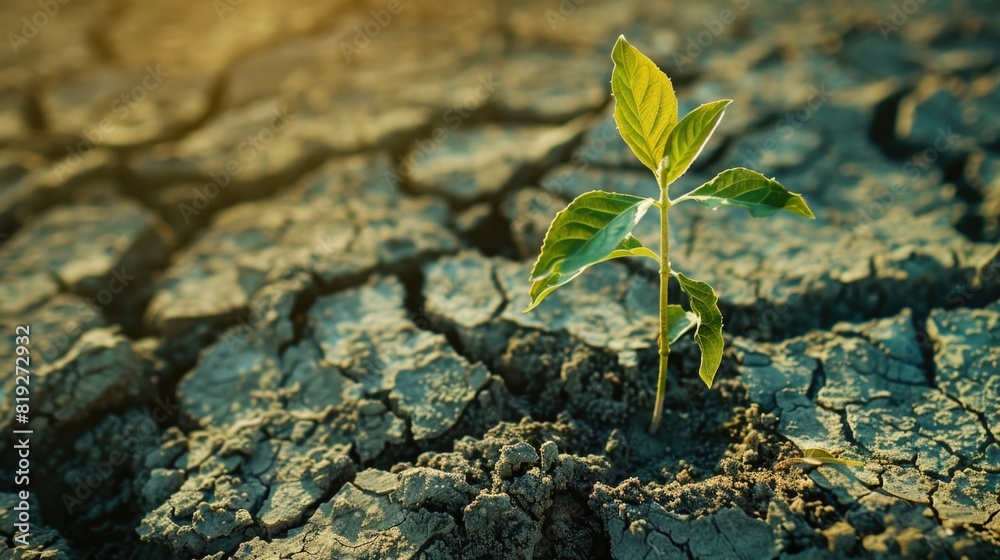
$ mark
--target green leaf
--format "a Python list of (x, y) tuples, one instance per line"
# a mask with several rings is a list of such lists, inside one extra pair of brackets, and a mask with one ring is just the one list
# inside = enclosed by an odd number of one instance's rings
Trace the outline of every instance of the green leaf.
[(680, 305), (673, 304), (667, 306), (668, 324), (668, 336), (669, 344), (673, 343), (689, 330), (697, 324), (698, 320), (696, 315), (686, 310)]
[(669, 133), (666, 145), (667, 172), (663, 184), (670, 184), (685, 173), (701, 152), (721, 120), (725, 110), (732, 100), (721, 100), (702, 105), (692, 111), (682, 119)]
[(529, 277), (532, 282), (530, 290), (531, 303), (523, 312), (529, 311), (538, 305), (549, 293), (573, 280), (592, 265), (611, 259), (629, 256), (645, 256), (660, 261), (655, 252), (643, 246), (631, 233), (638, 222), (655, 202), (653, 199), (600, 191), (590, 191), (578, 197), (556, 215), (545, 237), (541, 251)]
[(692, 199), (709, 208), (715, 209), (723, 205), (732, 205), (746, 208), (753, 217), (767, 217), (782, 209), (811, 219), (815, 217), (801, 196), (787, 190), (774, 179), (769, 179), (757, 172), (743, 168), (734, 168), (722, 172), (713, 179), (675, 201), (676, 204), (686, 199)]
[(675, 271), (674, 275), (678, 280), (681, 287), (690, 297), (692, 310), (698, 318), (698, 322), (695, 339), (702, 353), (699, 375), (710, 389), (715, 375), (721, 362), (724, 345), (722, 333), (722, 315), (717, 304), (718, 298), (714, 290), (706, 283), (689, 278), (682, 274)]
[(853, 467), (863, 467), (865, 462), (838, 458), (821, 449), (815, 448), (803, 449), (803, 456), (801, 462), (815, 466), (819, 466), (823, 464), (838, 464)]
[(655, 173), (658, 165), (664, 154), (668, 133), (677, 122), (677, 100), (669, 78), (648, 58), (627, 42), (621, 35), (613, 48), (612, 57), (614, 64), (611, 83), (615, 101), (614, 117), (622, 137), (639, 160)]

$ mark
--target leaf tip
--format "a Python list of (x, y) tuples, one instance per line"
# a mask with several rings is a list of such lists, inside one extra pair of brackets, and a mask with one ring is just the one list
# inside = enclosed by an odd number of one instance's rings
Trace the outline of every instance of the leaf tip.
[(624, 47), (629, 45), (629, 44), (624, 35), (625, 34), (620, 34), (612, 50), (612, 54), (613, 56), (621, 51)]
[(801, 195), (796, 194), (795, 197), (797, 204), (795, 204), (795, 208), (798, 214), (808, 219), (816, 219), (815, 215), (804, 199)]

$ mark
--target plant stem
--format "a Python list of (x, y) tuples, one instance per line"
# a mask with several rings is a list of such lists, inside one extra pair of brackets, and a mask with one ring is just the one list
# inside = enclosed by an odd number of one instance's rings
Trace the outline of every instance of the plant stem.
[(657, 391), (652, 421), (649, 430), (650, 434), (655, 435), (661, 422), (667, 387), (668, 373), (669, 341), (668, 335), (669, 331), (668, 304), (670, 268), (668, 255), (669, 249), (669, 223), (668, 214), (671, 203), (668, 197), (666, 185), (661, 185), (660, 211), (661, 221), (660, 283), (659, 300), (660, 334), (658, 338), (659, 354), (659, 361)]

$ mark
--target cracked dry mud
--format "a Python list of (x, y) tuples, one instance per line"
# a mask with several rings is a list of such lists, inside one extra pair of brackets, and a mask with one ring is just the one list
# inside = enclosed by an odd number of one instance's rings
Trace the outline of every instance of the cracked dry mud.
[[(19, 503), (14, 440), (0, 441), (0, 558), (69, 559), (588, 558), (995, 558), (1000, 552), (1000, 158), (997, 130), (999, 20), (990, 2), (585, 2), (407, 3), (385, 23), (373, 19), (385, 2), (142, 4), (126, 0), (66, 4), (34, 35), (0, 57), (0, 329), (9, 335), (0, 360), (14, 362), (14, 327), (32, 326), (31, 545), (13, 548)], [(552, 216), (576, 195), (596, 188), (651, 196), (657, 185), (616, 134), (609, 92), (610, 44), (623, 32), (673, 77), (683, 112), (720, 97), (736, 101), (679, 191), (729, 166), (754, 167), (806, 196), (818, 219), (753, 220), (741, 212), (682, 208), (671, 221), (672, 265), (718, 288), (728, 351), (711, 392), (697, 378), (698, 348), (686, 338), (673, 346), (664, 429), (654, 438), (646, 432), (656, 383), (657, 273), (637, 262), (613, 262), (592, 269), (526, 316), (527, 275)], [(794, 461), (810, 446), (865, 463), (863, 467), (804, 467)], [(14, 375), (0, 375), (0, 429), (15, 429)], [(0, 7), (14, 34), (39, 5), (21, 0)], [(659, 249), (652, 220), (636, 234)], [(358, 36), (377, 23), (376, 37)]]

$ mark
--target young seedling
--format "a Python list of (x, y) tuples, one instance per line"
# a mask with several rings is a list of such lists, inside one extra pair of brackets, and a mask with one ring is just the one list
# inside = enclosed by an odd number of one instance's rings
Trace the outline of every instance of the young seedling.
[[(742, 167), (723, 171), (713, 179), (672, 201), (667, 188), (686, 172), (711, 137), (731, 99), (702, 104), (678, 122), (678, 104), (670, 80), (657, 66), (620, 36), (613, 49), (612, 89), (616, 103), (614, 115), (620, 134), (635, 155), (655, 175), (659, 188), (659, 199), (596, 190), (580, 195), (554, 217), (530, 276), (530, 303), (524, 313), (540, 304), (548, 294), (565, 285), (596, 263), (632, 255), (656, 260), (660, 273), (659, 312), (659, 368), (656, 398), (650, 432), (655, 434), (661, 421), (667, 383), (667, 367), (670, 345), (691, 328), (701, 352), (700, 377), (710, 389), (723, 352), (722, 317), (713, 287), (671, 269), (669, 258), (669, 209), (682, 202), (693, 201), (713, 209), (726, 205), (746, 208), (753, 217), (767, 217), (782, 209), (807, 218), (815, 217), (800, 195), (786, 190), (779, 182)], [(661, 255), (641, 244), (631, 232), (653, 206), (660, 210)], [(668, 279), (673, 276), (690, 299), (691, 312), (668, 302)]]

